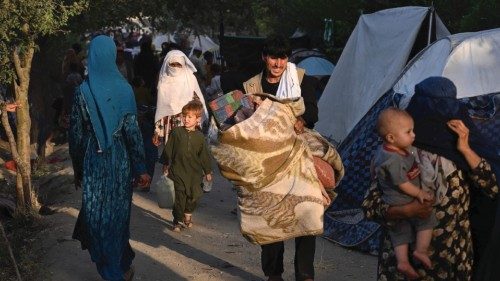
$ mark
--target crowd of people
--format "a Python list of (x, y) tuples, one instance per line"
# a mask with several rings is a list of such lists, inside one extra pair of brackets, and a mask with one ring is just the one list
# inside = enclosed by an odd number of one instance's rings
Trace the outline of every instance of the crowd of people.
[[(175, 196), (172, 231), (180, 232), (193, 226), (196, 206), (202, 194), (202, 180), (211, 181), (213, 171), (209, 147), (201, 127), (210, 116), (208, 101), (234, 90), (257, 96), (253, 101), (253, 110), (242, 121), (248, 118), (262, 106), (270, 106), (264, 100), (286, 104), (291, 111), (293, 140), (306, 143), (318, 119), (318, 111), (314, 80), (288, 60), (291, 54), (290, 44), (284, 36), (274, 35), (267, 39), (262, 51), (263, 71), (252, 77), (245, 77), (226, 70), (214, 62), (213, 53), (195, 50), (189, 58), (176, 44), (165, 43), (159, 56), (153, 51), (151, 38), (131, 36), (129, 42), (118, 36), (99, 35), (91, 39), (85, 59), (78, 44), (66, 52), (62, 66), (64, 94), (59, 121), (68, 129), (70, 151), (75, 173), (75, 184), (83, 189), (82, 204), (73, 236), (81, 242), (83, 249), (88, 249), (100, 275), (106, 280), (132, 280), (134, 273), (132, 262), (135, 255), (129, 243), (130, 214), (133, 185), (148, 191), (157, 161), (163, 164), (163, 172), (174, 182)], [(417, 84), (415, 95), (406, 110), (390, 108), (381, 113), (377, 127), (383, 142), (373, 162), (373, 183), (363, 203), (366, 217), (377, 221), (387, 230), (382, 237), (379, 259), (378, 280), (472, 280), (474, 274), (481, 274), (482, 254), (491, 242), (489, 234), (494, 225), (485, 223), (485, 216), (474, 215), (473, 209), (482, 209), (477, 200), (492, 200), (497, 197), (498, 156), (485, 144), (456, 99), (456, 89), (452, 82), (442, 77), (431, 77)], [(262, 271), (269, 281), (282, 280), (284, 247), (283, 241), (295, 237), (295, 280), (314, 280), (314, 262), (316, 237), (322, 229), (289, 236), (286, 229), (271, 240), (248, 239), (261, 246)], [(306, 194), (311, 201), (307, 206), (327, 208), (334, 198), (315, 179), (307, 181), (318, 188)], [(253, 198), (253, 210), (240, 207), (239, 211), (248, 218), (261, 210), (272, 210), (273, 200)], [(132, 59), (125, 50), (133, 44), (140, 45), (141, 52)], [(318, 168), (305, 144), (300, 152), (311, 160), (304, 165)], [(267, 147), (254, 135), (254, 150), (264, 153)], [(282, 215), (268, 219), (266, 227), (282, 227), (279, 221)], [(310, 211), (310, 221), (322, 221), (323, 214)], [(287, 131), (275, 123), (269, 130), (278, 133)], [(334, 167), (333, 180), (342, 178), (338, 173), (344, 167)], [(223, 174), (239, 188), (234, 176)], [(262, 180), (263, 189), (275, 182)], [(300, 205), (302, 200), (292, 201), (292, 209)], [(245, 196), (245, 189), (240, 189), (238, 196)], [(289, 100), (299, 104), (290, 105)]]

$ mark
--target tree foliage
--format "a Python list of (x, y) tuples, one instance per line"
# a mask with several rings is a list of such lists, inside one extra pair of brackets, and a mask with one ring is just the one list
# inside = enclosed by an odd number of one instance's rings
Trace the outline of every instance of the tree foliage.
[(61, 30), (66, 24), (69, 18), (82, 12), (86, 6), (86, 2), (82, 0), (73, 2), (48, 0), (41, 1), (35, 0), (5, 0), (0, 2), (0, 41), (0, 83), (10, 83), (15, 76), (12, 58), (12, 51), (15, 50), (21, 55), (25, 53), (36, 46), (35, 42), (39, 37), (55, 33)]

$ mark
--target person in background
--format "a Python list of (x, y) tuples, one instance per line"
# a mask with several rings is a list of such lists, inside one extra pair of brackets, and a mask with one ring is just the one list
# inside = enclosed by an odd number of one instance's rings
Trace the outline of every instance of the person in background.
[(211, 82), (207, 87), (205, 92), (206, 94), (207, 100), (209, 101), (215, 98), (220, 94), (222, 94), (221, 81), (221, 66), (218, 64), (212, 64), (211, 69), (211, 71), (213, 75)]
[[(157, 90), (158, 94), (155, 117), (155, 132), (153, 136), (153, 143), (158, 146), (162, 143), (161, 139), (163, 139), (163, 144), (167, 142), (170, 131), (177, 126), (183, 126), (181, 113), (182, 107), (190, 101), (194, 99), (200, 100), (205, 107), (205, 101), (195, 76), (196, 68), (182, 51), (177, 50), (173, 50), (166, 54), (160, 73)], [(205, 116), (208, 115), (205, 109)]]
[(199, 85), (204, 85), (204, 74), (203, 70), (204, 64), (202, 56), (202, 51), (196, 48), (194, 48), (192, 53), (189, 57), (189, 59), (193, 65), (196, 70), (194, 73)]
[(209, 85), (214, 75), (212, 72), (212, 67), (214, 59), (214, 55), (211, 51), (206, 51), (203, 55), (203, 59), (202, 63), (201, 70), (200, 70), (202, 74), (204, 85)]
[(140, 76), (144, 79), (146, 88), (152, 89), (156, 84), (158, 72), (158, 59), (153, 52), (152, 43), (151, 39), (148, 37), (142, 41), (141, 45), (141, 50), (139, 54), (134, 58), (134, 76)]
[(149, 90), (145, 85), (145, 83), (144, 79), (140, 76), (135, 76), (132, 82), (133, 89), (136, 103), (138, 107), (145, 105), (148, 106), (153, 106), (154, 104), (154, 100)]
[(127, 67), (124, 49), (121, 47), (117, 47), (117, 54), (116, 63), (118, 68), (120, 72), (124, 77), (127, 81), (130, 81), (130, 77), (131, 78), (128, 73), (128, 69)]

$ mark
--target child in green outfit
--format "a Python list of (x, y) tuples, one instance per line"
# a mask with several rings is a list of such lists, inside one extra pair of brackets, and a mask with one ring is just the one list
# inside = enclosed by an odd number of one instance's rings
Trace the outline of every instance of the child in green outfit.
[(202, 196), (201, 182), (204, 174), (207, 181), (212, 181), (211, 163), (207, 144), (203, 135), (199, 129), (203, 107), (202, 103), (196, 100), (192, 100), (182, 108), (182, 116), (183, 126), (177, 127), (172, 130), (162, 154), (160, 160), (163, 165), (164, 173), (174, 181), (175, 199), (173, 210), (173, 231), (177, 232), (181, 231), (181, 221), (187, 227), (192, 227), (192, 214), (196, 206), (198, 199)]

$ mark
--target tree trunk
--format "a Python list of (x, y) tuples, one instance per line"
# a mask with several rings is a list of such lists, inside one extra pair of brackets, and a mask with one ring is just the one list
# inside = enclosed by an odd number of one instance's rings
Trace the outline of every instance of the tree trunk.
[[(27, 51), (20, 54), (16, 48), (12, 54), (17, 76), (17, 80), (14, 83), (16, 102), (20, 105), (16, 111), (17, 139), (15, 140), (9, 137), (9, 141), (11, 144), (12, 153), (17, 165), (16, 193), (18, 194), (18, 206), (23, 199), (23, 204), (19, 206), (21, 210), (31, 210), (37, 207), (37, 199), (32, 189), (31, 178), (30, 147), (30, 134), (31, 122), (29, 110), (28, 93), (30, 78), (31, 65), (34, 52), (34, 44), (31, 44)], [(21, 193), (23, 198), (19, 198)], [(4, 126), (6, 125), (3, 119)]]

